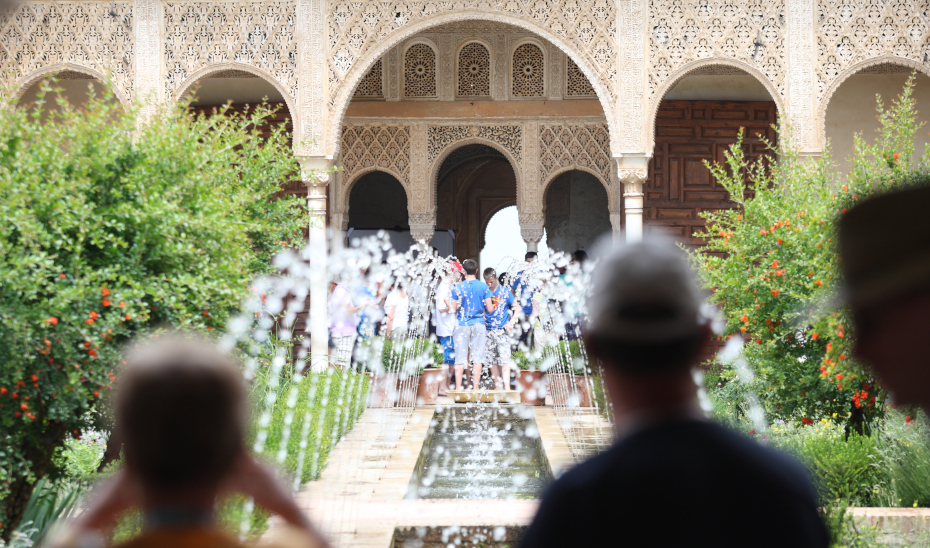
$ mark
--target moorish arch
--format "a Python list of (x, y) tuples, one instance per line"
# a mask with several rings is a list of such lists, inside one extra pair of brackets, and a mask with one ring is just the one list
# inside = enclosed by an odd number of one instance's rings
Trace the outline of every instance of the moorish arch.
[[(822, 101), (817, 112), (817, 140), (824, 148), (829, 141), (831, 155), (842, 173), (846, 173), (851, 168), (847, 158), (853, 153), (853, 135), (860, 132), (869, 143), (874, 140), (877, 127), (875, 95), (880, 95), (886, 109), (901, 92), (912, 71), (916, 76), (913, 97), (917, 104), (918, 115), (926, 124), (930, 110), (930, 68), (906, 58), (888, 55), (854, 64), (837, 76), (830, 86), (825, 88)], [(926, 132), (918, 132), (915, 136), (915, 148), (918, 153), (928, 141)]]
[(105, 90), (111, 93), (120, 104), (129, 107), (130, 99), (120, 87), (104, 73), (84, 66), (71, 63), (57, 63), (35, 71), (19, 79), (15, 85), (15, 92), (14, 101), (19, 102), (28, 102), (43, 81), (53, 77), (59, 79), (58, 86), (63, 88), (65, 96), (73, 103), (81, 100), (81, 96), (86, 97), (87, 85), (91, 85), (98, 94)]
[[(296, 106), (294, 98), (286, 88), (271, 74), (259, 68), (245, 63), (231, 62), (207, 66), (195, 72), (181, 82), (172, 97), (175, 100), (183, 100), (193, 92), (199, 94), (209, 91), (208, 105), (221, 105), (230, 100), (235, 104), (246, 103), (253, 104), (260, 103), (265, 96), (269, 103), (284, 103), (289, 120), (295, 118)], [(205, 89), (207, 81), (223, 80), (222, 85), (210, 86), (209, 90)]]
[(739, 134), (743, 132), (743, 149), (749, 161), (754, 161), (771, 153), (766, 142), (774, 143), (777, 136), (774, 128), (782, 104), (774, 85), (754, 67), (736, 60), (709, 59), (688, 64), (662, 87), (651, 108), (651, 129), (653, 153), (648, 165), (647, 177), (642, 186), (642, 223), (644, 232), (665, 235), (694, 248), (703, 245), (704, 222), (702, 212), (735, 207), (728, 193), (714, 178), (706, 165), (723, 162), (728, 148), (737, 141)]
[(504, 152), (503, 148), (481, 140), (466, 140), (450, 146), (448, 153), (443, 156), (436, 173), (437, 185), (435, 192), (436, 230), (441, 231), (451, 231), (455, 236), (454, 254), (461, 259), (470, 258), (478, 260), (481, 250), (485, 247), (486, 227), (492, 216), (503, 208), (518, 205), (518, 166), (513, 163), (511, 155)]
[(570, 253), (576, 250), (590, 251), (597, 241), (606, 234), (611, 233), (612, 229), (609, 201), (611, 187), (603, 181), (597, 173), (592, 170), (577, 167), (558, 171), (545, 187), (544, 196), (545, 229), (547, 236), (547, 246), (552, 250)]
[(586, 57), (572, 44), (536, 22), (504, 12), (487, 9), (469, 9), (433, 15), (405, 25), (380, 39), (359, 58), (354, 61), (333, 92), (330, 111), (330, 124), (325, 136), (325, 150), (328, 157), (339, 158), (341, 142), (339, 136), (349, 104), (353, 99), (356, 89), (377, 61), (381, 59), (387, 51), (403, 41), (436, 26), (460, 22), (485, 21), (506, 24), (538, 36), (558, 47), (578, 68), (589, 81), (601, 106), (610, 131), (612, 150), (619, 150), (619, 145), (615, 146), (619, 132), (616, 119), (613, 93), (608, 91), (608, 85), (599, 78)]

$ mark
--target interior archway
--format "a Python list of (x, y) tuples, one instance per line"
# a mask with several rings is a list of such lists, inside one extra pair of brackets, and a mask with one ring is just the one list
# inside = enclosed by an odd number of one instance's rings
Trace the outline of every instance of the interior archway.
[[(854, 151), (854, 135), (861, 132), (866, 142), (874, 142), (879, 124), (876, 115), (876, 95), (881, 95), (886, 109), (893, 99), (900, 95), (912, 71), (910, 67), (889, 63), (884, 63), (861, 70), (845, 79), (833, 93), (826, 108), (825, 116), (825, 135), (830, 144), (831, 154), (841, 173), (847, 173), (853, 168), (849, 160)], [(930, 77), (923, 73), (917, 73), (913, 94), (920, 121), (930, 122)], [(924, 125), (924, 131), (918, 131), (915, 136), (915, 155), (922, 154), (926, 144), (930, 143), (930, 137)]]
[(736, 141), (740, 130), (744, 130), (744, 152), (751, 161), (770, 153), (763, 140), (775, 141), (776, 135), (772, 126), (777, 122), (777, 104), (766, 86), (754, 75), (735, 66), (723, 65), (706, 65), (693, 70), (670, 87), (658, 105), (654, 126), (655, 144), (647, 179), (643, 186), (644, 199), (643, 222), (645, 233), (663, 234), (695, 248), (703, 245), (704, 221), (700, 215), (703, 211), (725, 209), (734, 205), (725, 189), (717, 183), (704, 163), (723, 162), (725, 151)]
[[(21, 108), (32, 108), (39, 99), (39, 92), (45, 84), (52, 84), (53, 79), (57, 80), (52, 86), (61, 90), (60, 94), (72, 107), (80, 107), (86, 103), (92, 95), (99, 98), (109, 95), (108, 101), (114, 104), (119, 104), (120, 100), (115, 93), (110, 93), (105, 83), (99, 79), (89, 74), (73, 70), (64, 70), (40, 78), (25, 89), (20, 96), (17, 103)], [(58, 93), (54, 96), (45, 96), (43, 108), (49, 111), (57, 111), (59, 107), (57, 101)]]
[(407, 195), (403, 186), (397, 178), (390, 174), (382, 171), (372, 171), (360, 177), (351, 187), (348, 197), (348, 237), (350, 241), (372, 235), (384, 230), (396, 250), (405, 251), (415, 244), (410, 232)]
[(556, 177), (547, 187), (545, 197), (545, 228), (549, 249), (571, 253), (576, 250), (589, 250), (602, 236), (611, 232), (611, 226), (608, 207), (608, 195), (602, 183), (590, 173), (580, 170), (570, 170)]
[(447, 156), (441, 165), (437, 179), (437, 230), (452, 230), (455, 235), (455, 255), (460, 259), (471, 258), (479, 261), (481, 251), (486, 244), (484, 229), (492, 216), (502, 208), (516, 205), (516, 176), (513, 168), (502, 153), (491, 147), (484, 145), (473, 144), (461, 147)]

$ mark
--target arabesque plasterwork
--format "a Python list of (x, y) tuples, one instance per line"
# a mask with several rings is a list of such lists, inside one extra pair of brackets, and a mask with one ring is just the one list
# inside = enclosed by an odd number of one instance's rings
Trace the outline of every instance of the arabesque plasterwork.
[(110, 77), (115, 85), (117, 97), (125, 101), (131, 100), (134, 94), (134, 43), (133, 2), (73, 2), (23, 2), (7, 10), (0, 10), (0, 73), (9, 71), (22, 87), (26, 87), (43, 75), (65, 69), (75, 70), (97, 78)]
[[(345, 110), (368, 71), (380, 61), (381, 93), (376, 73), (361, 85), (367, 100), (403, 100), (404, 44), (428, 36), (437, 47), (435, 100), (452, 101), (459, 95), (455, 79), (458, 47), (470, 39), (489, 46), (490, 98), (496, 100), (537, 95), (541, 84), (547, 101), (596, 96), (603, 108), (611, 157), (629, 168), (651, 152), (653, 114), (663, 95), (675, 82), (695, 71), (741, 70), (760, 80), (791, 122), (804, 150), (814, 153), (824, 146), (824, 114), (834, 91), (851, 74), (877, 66), (901, 66), (930, 73), (930, 9), (924, 0), (412, 0), (389, 2), (306, 0), (128, 0), (104, 1), (26, 1), (0, 14), (0, 71), (11, 76), (20, 91), (47, 74), (68, 71), (111, 80), (117, 97), (126, 102), (143, 96), (150, 101), (173, 100), (199, 78), (224, 70), (241, 70), (264, 79), (283, 92), (295, 122), (294, 148), (298, 155), (339, 161)], [(542, 70), (542, 79), (513, 87), (514, 55), (532, 71)], [(539, 44), (541, 50), (517, 49), (529, 40)], [(431, 146), (424, 127), (424, 147)], [(421, 167), (428, 178), (429, 163)], [(142, 116), (154, 111), (151, 103)]]

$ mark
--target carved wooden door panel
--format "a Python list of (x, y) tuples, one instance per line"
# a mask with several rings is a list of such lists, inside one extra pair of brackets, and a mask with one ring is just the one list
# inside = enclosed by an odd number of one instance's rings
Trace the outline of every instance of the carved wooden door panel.
[(674, 101), (661, 102), (656, 121), (656, 141), (654, 156), (649, 165), (649, 177), (644, 184), (644, 232), (649, 233), (663, 233), (692, 246), (703, 245), (704, 220), (700, 216), (700, 212), (733, 207), (728, 194), (714, 179), (703, 161), (724, 162), (724, 150), (735, 142), (740, 128), (745, 127), (744, 150), (752, 160), (768, 152), (759, 135), (774, 142), (775, 132), (771, 126), (776, 122), (775, 102), (691, 101)]

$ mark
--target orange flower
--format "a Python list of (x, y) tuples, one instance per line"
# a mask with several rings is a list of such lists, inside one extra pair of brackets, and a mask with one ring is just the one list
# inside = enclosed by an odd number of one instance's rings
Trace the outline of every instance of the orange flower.
[(819, 334), (815, 333), (814, 332), (811, 336), (812, 339), (815, 340), (819, 337)]
[(762, 235), (767, 235), (768, 233), (768, 231), (764, 229), (760, 229), (759, 234)]
[(744, 333), (746, 332), (746, 328), (745, 326), (741, 326), (740, 329), (740, 331)]
[(740, 317), (740, 321), (744, 322), (748, 321), (748, 316), (744, 314)]
[(758, 344), (762, 344), (762, 340), (761, 339), (757, 339), (756, 342)]
[(55, 317), (50, 317), (49, 319), (48, 317), (47, 323), (54, 325), (55, 325), (58, 323), (58, 319)]
[(783, 240), (782, 239), (778, 239), (777, 242), (779, 244), (783, 244)]
[(110, 306), (111, 302), (107, 299), (103, 299), (101, 302), (102, 306), (106, 307)]
[(778, 262), (779, 261), (775, 260), (771, 263), (772, 268), (777, 268), (778, 266)]
[(91, 325), (94, 324), (94, 320), (92, 319), (88, 319), (87, 321), (86, 319), (84, 323)]
[(774, 289), (771, 291), (772, 295), (777, 297), (780, 293), (780, 291), (776, 289)]
[(893, 156), (894, 159), (897, 160), (899, 156), (899, 154), (898, 153), (894, 153)]
[(102, 294), (103, 296), (107, 296), (111, 293), (110, 292), (106, 287), (102, 288)]
[(819, 279), (814, 282), (816, 286), (822, 286), (823, 284), (821, 280)]
[(120, 308), (124, 308), (125, 306), (125, 302), (120, 302), (119, 305)]
[(63, 278), (62, 279), (66, 277), (66, 276), (64, 273), (60, 273), (59, 276), (59, 278)]
[(126, 314), (125, 317), (126, 320), (130, 320), (131, 318), (129, 314)]
[(89, 315), (91, 319), (97, 319), (98, 315), (95, 311), (91, 311)]
[(844, 376), (843, 374), (836, 374), (835, 377), (836, 378), (839, 380), (841, 380), (845, 377)]

